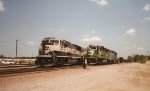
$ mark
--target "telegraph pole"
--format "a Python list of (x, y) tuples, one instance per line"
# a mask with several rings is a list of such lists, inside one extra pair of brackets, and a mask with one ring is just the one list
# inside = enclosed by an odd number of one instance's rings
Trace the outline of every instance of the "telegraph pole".
[(149, 50), (147, 50), (147, 56), (149, 56)]
[(16, 59), (17, 57), (17, 50), (18, 44), (18, 40), (16, 40)]

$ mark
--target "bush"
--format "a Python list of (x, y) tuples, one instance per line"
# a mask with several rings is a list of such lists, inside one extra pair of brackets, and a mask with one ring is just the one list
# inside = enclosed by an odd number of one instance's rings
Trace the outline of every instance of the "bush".
[(147, 57), (144, 57), (141, 61), (140, 63), (143, 64), (145, 64), (147, 60)]
[(146, 62), (148, 58), (147, 56), (143, 55), (137, 55), (139, 54), (135, 55), (134, 54), (133, 59), (135, 62), (143, 64), (146, 63)]

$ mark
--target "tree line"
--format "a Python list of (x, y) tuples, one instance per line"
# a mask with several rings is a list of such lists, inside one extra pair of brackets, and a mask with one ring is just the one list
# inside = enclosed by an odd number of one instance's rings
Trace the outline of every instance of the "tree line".
[[(17, 57), (19, 59), (35, 59), (37, 57)], [(3, 55), (0, 55), (0, 58), (11, 59), (15, 59), (16, 57), (7, 57)]]
[(144, 63), (148, 60), (150, 60), (150, 56), (143, 55), (135, 54), (137, 55), (129, 56), (128, 56), (127, 60), (131, 60), (135, 62), (139, 62)]
[(136, 55), (126, 57), (128, 58), (126, 59), (122, 57), (119, 57), (118, 59), (120, 63), (127, 62), (133, 62), (146, 63), (146, 61), (150, 60), (150, 54), (149, 56), (136, 54)]

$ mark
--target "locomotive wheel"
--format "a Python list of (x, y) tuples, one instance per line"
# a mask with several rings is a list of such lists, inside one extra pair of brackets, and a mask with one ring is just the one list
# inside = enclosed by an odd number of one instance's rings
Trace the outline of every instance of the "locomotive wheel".
[(41, 60), (39, 63), (39, 67), (42, 67), (40, 68), (44, 67), (44, 62), (43, 61), (45, 60)]

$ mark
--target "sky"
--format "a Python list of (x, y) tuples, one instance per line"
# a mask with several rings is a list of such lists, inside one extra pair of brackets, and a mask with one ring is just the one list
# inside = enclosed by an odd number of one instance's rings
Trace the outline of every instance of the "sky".
[(95, 44), (102, 45), (117, 52), (118, 56), (125, 57), (136, 54), (141, 54), (145, 55), (149, 54), (150, 48), (150, 40), (149, 42), (150, 36), (150, 0), (0, 0), (0, 55), (9, 56), (15, 57), (15, 48), (16, 40), (18, 40), (18, 56), (38, 56), (38, 49), (43, 38), (50, 36), (53, 36), (59, 39), (63, 39), (68, 41), (74, 44), (77, 44), (85, 48), (90, 44)]

